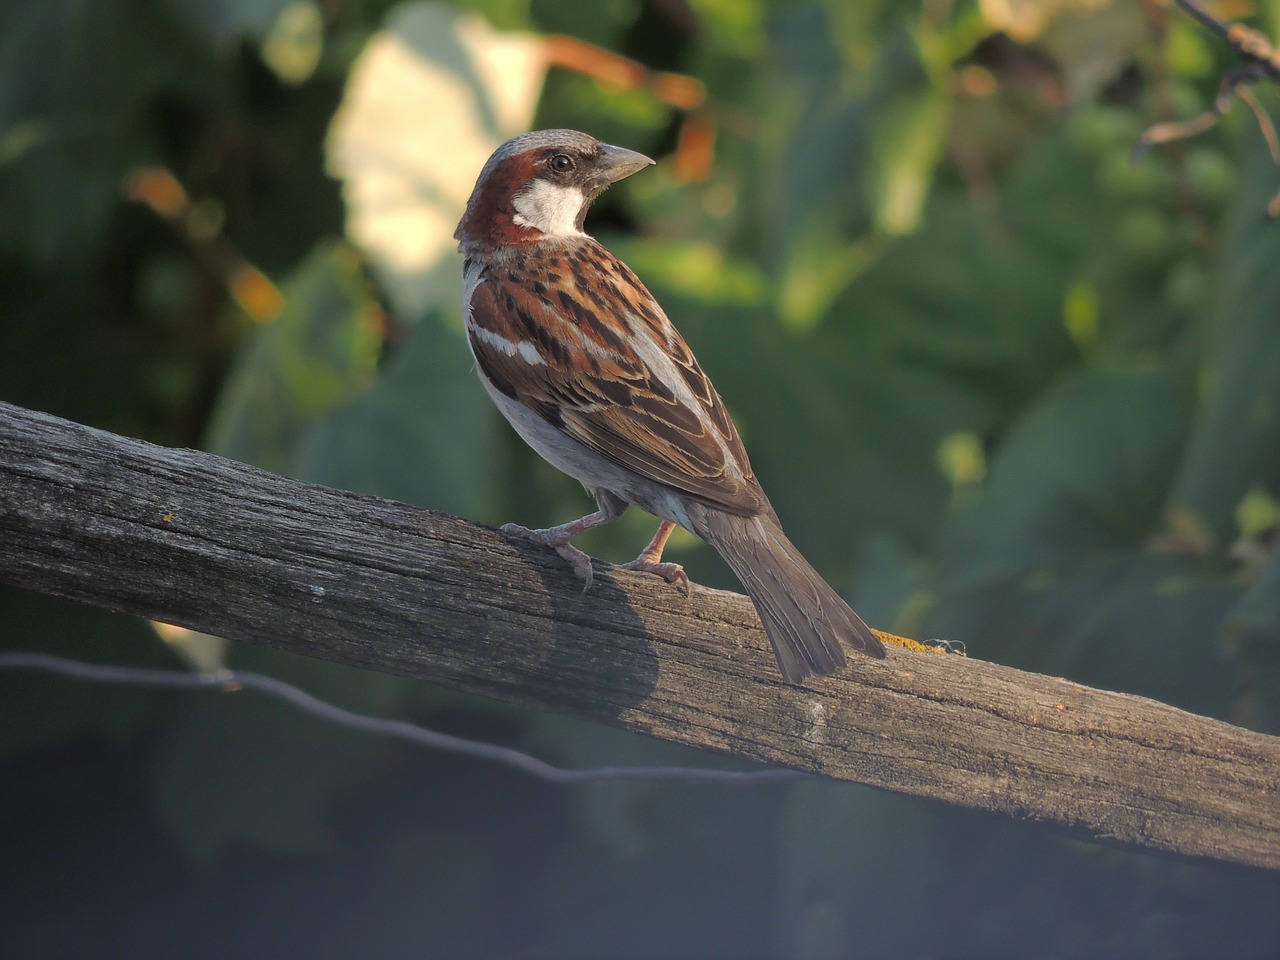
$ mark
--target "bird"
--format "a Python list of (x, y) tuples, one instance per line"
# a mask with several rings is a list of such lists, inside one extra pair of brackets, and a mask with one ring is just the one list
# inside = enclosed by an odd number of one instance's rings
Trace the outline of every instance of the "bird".
[(652, 540), (636, 559), (621, 566), (658, 575), (688, 594), (689, 580), (681, 565), (661, 560), (668, 537), (678, 525), (712, 546), (729, 565), (754, 603), (786, 684), (845, 669), (845, 645), (879, 659), (886, 655), (880, 639), (823, 579), (788, 538), (750, 464), (745, 447), (721, 397), (660, 305), (631, 269), (583, 230), (588, 207), (611, 185), (655, 163), (650, 157), (574, 130), (550, 128), (515, 136), (498, 147), (482, 168), (455, 233), (463, 263), (463, 312), (468, 344), (483, 388), (519, 436), (551, 465), (579, 481), (594, 498), (597, 510), (578, 519), (540, 530), (507, 523), (501, 532), (555, 549), (591, 587), (592, 559), (570, 542), (580, 534), (617, 520), (632, 505), (661, 521)]

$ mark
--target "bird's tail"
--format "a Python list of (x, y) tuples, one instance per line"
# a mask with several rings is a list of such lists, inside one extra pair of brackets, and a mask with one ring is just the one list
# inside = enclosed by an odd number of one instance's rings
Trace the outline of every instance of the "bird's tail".
[(744, 517), (716, 511), (707, 511), (704, 537), (729, 564), (753, 601), (787, 683), (798, 684), (807, 676), (831, 674), (842, 669), (846, 662), (842, 639), (852, 648), (881, 659), (886, 655), (880, 639), (820, 576), (785, 535), (775, 519), (767, 515)]

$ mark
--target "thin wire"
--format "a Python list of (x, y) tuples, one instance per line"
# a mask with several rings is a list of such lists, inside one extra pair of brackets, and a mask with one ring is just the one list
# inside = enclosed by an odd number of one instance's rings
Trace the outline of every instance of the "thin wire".
[(286, 682), (270, 676), (249, 671), (223, 670), (203, 673), (94, 664), (37, 652), (0, 652), (0, 669), (42, 671), (86, 681), (155, 687), (215, 689), (233, 691), (239, 688), (251, 689), (286, 702), (307, 713), (342, 726), (403, 740), (421, 746), (498, 763), (558, 785), (613, 781), (645, 781), (668, 780), (692, 783), (733, 784), (792, 781), (810, 777), (801, 771), (774, 769), (741, 772), (672, 766), (638, 767), (608, 767), (578, 770), (559, 768), (512, 748), (475, 741), (435, 731), (404, 721), (359, 714), (319, 699)]

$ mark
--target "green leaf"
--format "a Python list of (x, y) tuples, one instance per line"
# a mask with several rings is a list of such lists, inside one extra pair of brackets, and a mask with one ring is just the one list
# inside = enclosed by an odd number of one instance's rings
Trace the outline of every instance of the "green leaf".
[(260, 38), (266, 35), (284, 10), (300, 0), (169, 0), (178, 12), (213, 42), (226, 43), (241, 35), (246, 35)]
[(927, 621), (926, 636), (962, 641), (970, 655), (1103, 688), (1149, 696), (1198, 713), (1226, 718), (1233, 711), (1238, 675), (1219, 639), (1224, 620), (1239, 593), (1225, 577), (1207, 576), (1193, 561), (1132, 550), (1079, 558), (1075, 562), (1032, 569), (953, 592), (943, 590)]
[(1254, 728), (1280, 732), (1280, 552), (1272, 545), (1269, 559), (1229, 615), (1227, 621), (1227, 635), (1230, 649), (1244, 676), (1245, 684), (1243, 711), (1247, 714), (1243, 720)]
[(776, 70), (764, 89), (769, 139), (764, 143), (763, 253), (775, 273), (777, 310), (783, 319), (800, 328), (814, 325), (848, 283), (874, 258), (875, 249), (866, 242), (871, 215), (861, 183), (868, 164), (872, 107), (866, 102), (865, 85), (852, 85), (849, 66), (834, 42), (828, 15), (821, 8), (813, 6), (780, 13), (769, 25)]
[(50, 0), (38, 3), (0, 4), (0, 224), (0, 252), (26, 257), (44, 268), (59, 262), (77, 270), (104, 233), (126, 170), (153, 154), (143, 120), (156, 97), (185, 95), (197, 100), (205, 94), (213, 73), (210, 52), (196, 44), (165, 3), (148, 0)]
[(953, 516), (944, 533), (941, 560), (948, 590), (965, 590), (996, 579), (1053, 573), (1082, 560), (1137, 548), (1156, 528), (1165, 491), (1187, 427), (1186, 411), (1168, 375), (1156, 369), (1095, 370), (1065, 382), (1034, 405), (1010, 433), (991, 462), (989, 474), (976, 503)]
[(278, 471), (288, 471), (308, 428), (345, 404), (373, 383), (381, 343), (380, 310), (364, 278), (360, 261), (351, 249), (335, 242), (319, 246), (282, 287), (286, 308), (242, 350), (225, 382), (205, 437), (206, 448), (226, 456)]
[(1149, 369), (1098, 369), (1066, 382), (1036, 404), (1016, 426), (991, 461), (990, 473), (975, 502), (956, 511), (944, 529), (935, 580), (938, 601), (928, 620), (929, 635), (965, 641), (970, 654), (1104, 687), (1142, 693), (1203, 713), (1226, 715), (1232, 701), (1235, 674), (1216, 639), (1238, 592), (1225, 576), (1194, 561), (1151, 551), (1146, 544), (1160, 522), (1161, 506), (1188, 427), (1185, 409), (1167, 373)]
[(900, 98), (876, 125), (872, 149), (873, 161), (869, 185), (877, 228), (884, 235), (895, 237), (913, 233), (920, 225), (936, 167), (943, 151), (950, 99), (942, 90), (930, 86)]
[(1265, 206), (1280, 182), (1259, 135), (1248, 136), (1241, 160), (1240, 189), (1226, 233), (1211, 303), (1213, 338), (1205, 369), (1205, 396), (1171, 498), (1171, 510), (1190, 519), (1179, 523), (1204, 533), (1211, 543), (1222, 545), (1235, 537), (1235, 509), (1252, 487), (1280, 491), (1280, 268), (1280, 228), (1265, 216)]
[(476, 518), (495, 518), (497, 475), (494, 464), (503, 426), (473, 371), (471, 357), (461, 330), (434, 318), (416, 326), (402, 350), (392, 357), (379, 383), (309, 432), (292, 465), (297, 474), (310, 480)]
[(531, 34), (498, 32), (475, 13), (457, 11), (441, 3), (419, 2), (397, 6), (384, 28), (372, 36), (353, 65), (326, 143), (326, 167), (344, 182), (348, 237), (368, 256), (379, 281), (397, 314), (410, 325), (435, 310), (455, 311), (461, 298), (461, 270), (453, 234), (479, 170), (498, 144), (529, 127), (546, 67), (542, 44)]

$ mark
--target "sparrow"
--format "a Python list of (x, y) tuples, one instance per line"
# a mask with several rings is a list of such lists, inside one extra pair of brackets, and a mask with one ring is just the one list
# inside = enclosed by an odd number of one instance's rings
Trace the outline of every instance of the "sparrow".
[(516, 136), (498, 147), (481, 171), (455, 234), (463, 260), (465, 328), (477, 371), (487, 393), (518, 434), (547, 462), (581, 482), (596, 501), (596, 512), (544, 530), (506, 524), (501, 531), (556, 549), (591, 586), (592, 560), (570, 542), (583, 532), (616, 521), (632, 504), (661, 520), (646, 550), (624, 568), (654, 573), (688, 592), (688, 577), (679, 565), (661, 560), (666, 542), (677, 524), (711, 545), (731, 567), (754, 603), (786, 683), (842, 670), (847, 661), (842, 643), (879, 659), (885, 656), (881, 641), (820, 576), (785, 535), (777, 515), (752, 470), (746, 450), (720, 396), (654, 297), (626, 265), (582, 231), (589, 206), (607, 187), (654, 163), (649, 157), (572, 130), (552, 129)]

